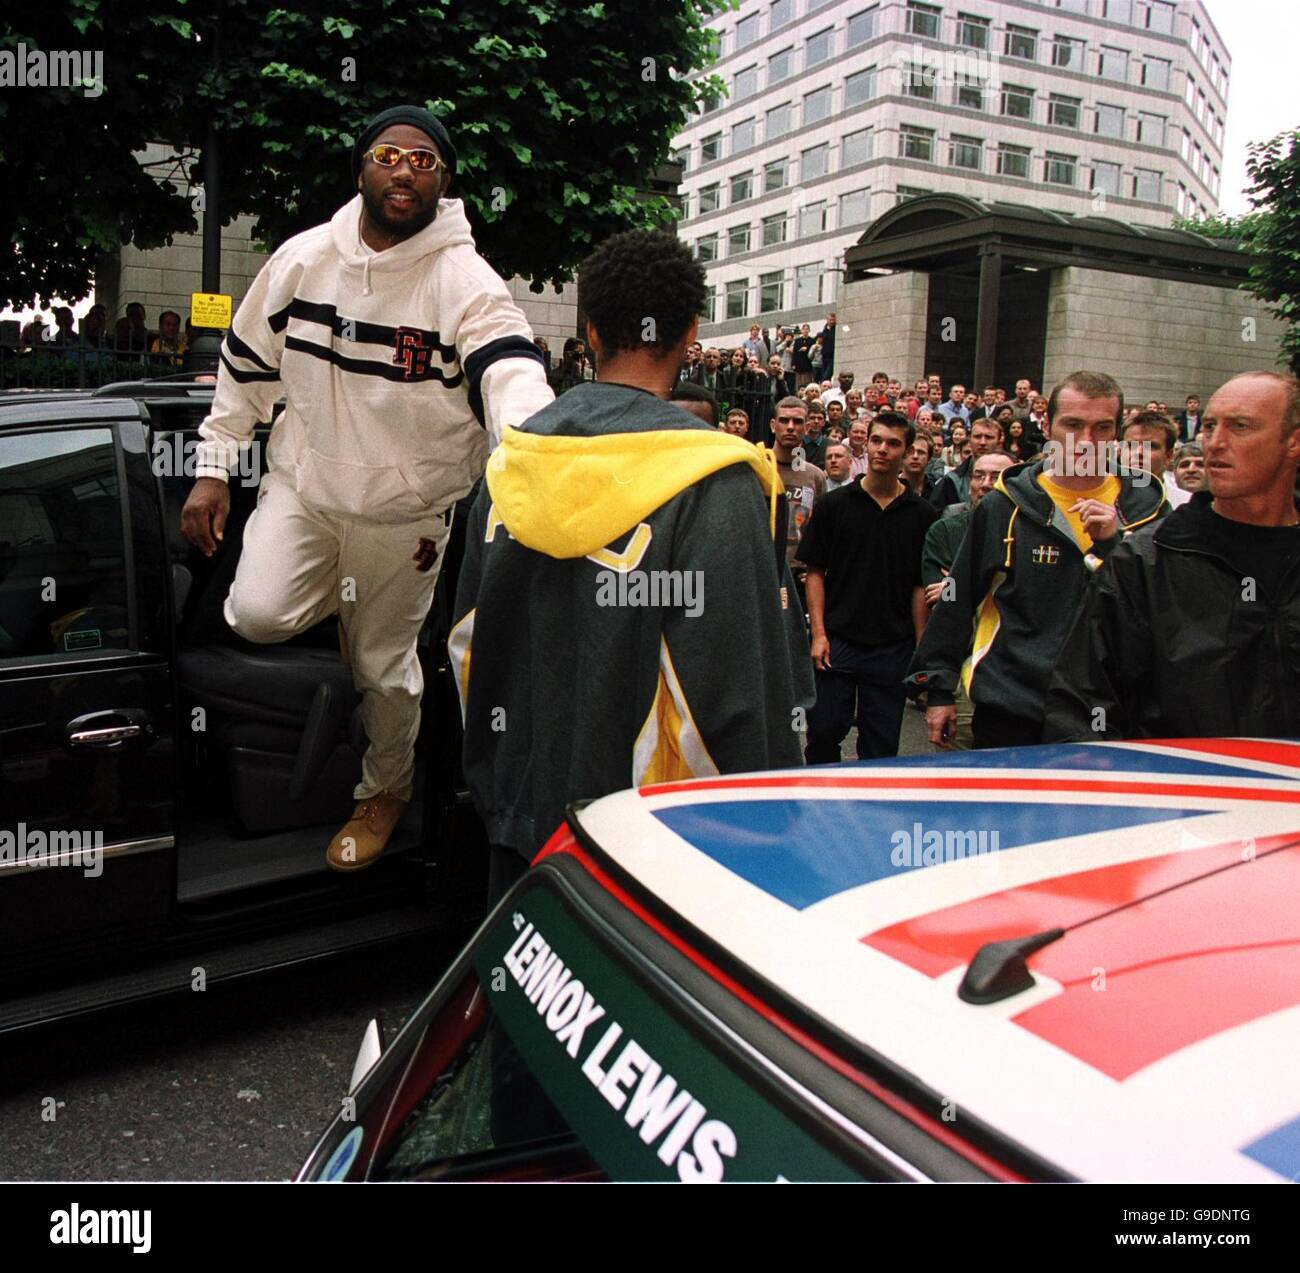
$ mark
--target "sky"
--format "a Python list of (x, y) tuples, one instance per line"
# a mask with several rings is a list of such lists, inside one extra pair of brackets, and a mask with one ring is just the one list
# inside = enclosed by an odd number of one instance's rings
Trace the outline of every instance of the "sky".
[(1295, 49), (1300, 46), (1300, 0), (1202, 0), (1231, 57), (1231, 74), (1219, 204), (1225, 213), (1236, 215), (1252, 210), (1245, 195), (1247, 143), (1266, 140), (1285, 130), (1300, 127), (1300, 87), (1289, 63)]

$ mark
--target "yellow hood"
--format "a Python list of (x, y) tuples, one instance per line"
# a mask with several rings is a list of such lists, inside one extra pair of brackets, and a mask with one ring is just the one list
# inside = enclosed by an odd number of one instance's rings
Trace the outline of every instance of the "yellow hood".
[(526, 547), (559, 559), (580, 558), (611, 544), (691, 484), (730, 465), (744, 462), (753, 469), (770, 504), (770, 525), (775, 534), (776, 498), (782, 487), (773, 455), (767, 448), (719, 431), (673, 429), (579, 437), (535, 434), (509, 428), (487, 464), (486, 479), (495, 510), (508, 532)]

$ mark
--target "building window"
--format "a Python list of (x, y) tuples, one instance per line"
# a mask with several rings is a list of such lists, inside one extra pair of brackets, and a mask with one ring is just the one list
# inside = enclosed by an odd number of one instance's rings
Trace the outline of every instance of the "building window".
[(1125, 112), (1122, 107), (1105, 104), (1098, 104), (1096, 108), (1096, 120), (1095, 131), (1100, 136), (1117, 139), (1122, 139), (1124, 135)]
[(1189, 161), (1191, 142), (1191, 136), (1189, 131), (1183, 128), (1181, 143), (1181, 156), (1184, 161)]
[(740, 51), (755, 43), (759, 37), (759, 16), (756, 12), (738, 21), (735, 31), (735, 50)]
[(728, 232), (728, 257), (734, 256), (750, 251), (751, 228), (749, 224), (744, 224), (731, 227)]
[(718, 247), (719, 235), (715, 232), (698, 238), (696, 246), (696, 254), (699, 261), (706, 263), (716, 261), (718, 257)]
[(831, 91), (829, 87), (824, 87), (806, 95), (803, 99), (803, 126), (806, 127), (821, 121), (829, 116), (831, 108)]
[(1026, 87), (1007, 85), (1002, 89), (1002, 114), (1010, 117), (1024, 119), (1031, 119), (1033, 112), (1033, 90)]
[(900, 185), (896, 187), (897, 203), (903, 203), (910, 199), (922, 197), (928, 194), (933, 193), (927, 188), (921, 188), (904, 185)]
[(699, 191), (699, 215), (715, 211), (720, 207), (720, 183), (713, 183), (702, 187)]
[(1051, 152), (1046, 152), (1044, 178), (1046, 183), (1074, 187), (1076, 179), (1077, 157)]
[(1104, 0), (1104, 16), (1109, 20), (1119, 23), (1131, 25), (1133, 17), (1133, 0)]
[(702, 139), (701, 144), (700, 163), (705, 164), (715, 161), (721, 157), (721, 133), (715, 133)]
[(1103, 78), (1119, 82), (1127, 82), (1128, 76), (1128, 53), (1124, 50), (1102, 45), (1099, 55), (1099, 65), (1098, 74)]
[(1058, 35), (1054, 37), (1052, 48), (1052, 66), (1059, 68), (1082, 72), (1084, 67), (1085, 40)]
[(748, 278), (728, 281), (726, 285), (726, 318), (729, 320), (746, 317), (748, 313)]
[(752, 148), (755, 143), (755, 120), (751, 118), (734, 125), (731, 132), (731, 151), (733, 155)]
[(762, 223), (762, 246), (769, 247), (785, 243), (787, 234), (787, 218), (784, 212), (763, 218)]
[(872, 157), (872, 130), (868, 128), (845, 135), (842, 142), (841, 168), (848, 168), (865, 162)]
[(850, 17), (847, 22), (846, 43), (846, 48), (853, 48), (870, 40), (875, 37), (879, 6), (875, 6)]
[(1134, 195), (1136, 199), (1152, 202), (1161, 202), (1161, 174), (1157, 171), (1137, 169), (1134, 178)]
[(953, 167), (981, 171), (981, 142), (979, 138), (954, 135), (951, 140), (951, 155), (950, 162)]
[(1080, 126), (1081, 99), (1052, 94), (1049, 99), (1048, 110), (1048, 123), (1058, 127), (1076, 129)]
[(838, 226), (840, 230), (865, 223), (868, 219), (868, 190), (864, 189), (839, 196), (839, 205)]
[(1088, 0), (1056, 0), (1057, 7), (1065, 11), (1072, 13), (1086, 15), (1088, 11)]
[(785, 135), (790, 132), (791, 124), (792, 109), (789, 104), (782, 104), (771, 109), (766, 113), (765, 140), (771, 141)]
[(785, 157), (769, 162), (764, 168), (764, 194), (771, 193), (786, 187), (790, 181), (788, 172), (789, 162)]
[(783, 288), (782, 283), (782, 275), (780, 271), (760, 275), (760, 312), (767, 313), (778, 311), (783, 308), (782, 299)]
[(1148, 10), (1147, 19), (1147, 29), (1164, 34), (1172, 34), (1173, 28), (1174, 5), (1163, 0), (1151, 0)]
[(805, 61), (805, 71), (829, 59), (831, 55), (832, 29), (828, 27), (808, 38), (806, 42)]
[(734, 175), (730, 180), (730, 197), (729, 201), (731, 205), (744, 201), (752, 197), (753, 191), (752, 174), (748, 172)]
[(1170, 73), (1171, 64), (1169, 60), (1147, 57), (1143, 66), (1143, 82), (1144, 86), (1160, 91), (1169, 91)]
[(999, 175), (1023, 178), (1028, 179), (1031, 153), (1028, 147), (1005, 144), (1001, 144), (998, 149), (997, 158), (997, 171)]
[(716, 322), (718, 297), (716, 288), (710, 286), (707, 291), (703, 316), (706, 322), (711, 323)]
[(826, 175), (828, 168), (829, 145), (824, 143), (801, 152), (800, 173), (800, 182), (803, 184)]
[(867, 102), (875, 96), (875, 84), (876, 68), (869, 67), (846, 78), (844, 104), (846, 108)]
[(826, 228), (826, 213), (827, 205), (825, 201), (819, 201), (804, 206), (799, 210), (798, 237), (801, 239), (822, 233)]
[(990, 47), (991, 19), (959, 13), (957, 24), (957, 45), (964, 47), (987, 51)]
[(796, 268), (795, 285), (795, 307), (799, 308), (819, 304), (823, 298), (821, 294), (821, 264), (817, 262), (801, 265)]
[(919, 3), (915, 0), (909, 0), (907, 8), (906, 30), (908, 34), (934, 39), (939, 37), (939, 20), (942, 11), (940, 7)]
[(1140, 113), (1138, 119), (1138, 141), (1144, 144), (1162, 147), (1166, 146), (1166, 126), (1167, 122), (1165, 117), (1146, 113)]
[(1038, 31), (1034, 29), (1008, 24), (1005, 39), (1005, 56), (1031, 61), (1036, 61)]
[(960, 76), (956, 91), (956, 105), (969, 109), (983, 111), (985, 107), (985, 95), (986, 91), (985, 82), (976, 76)]
[(769, 14), (769, 32), (774, 31), (790, 22), (793, 17), (793, 0), (774, 0), (770, 7)]
[(935, 100), (935, 68), (916, 63), (909, 63), (905, 70), (903, 80), (903, 90), (905, 95), (926, 100)]
[(1094, 161), (1092, 171), (1092, 190), (1102, 192), (1107, 195), (1119, 197), (1120, 193), (1121, 168), (1119, 164), (1103, 161)]
[(757, 91), (757, 68), (752, 66), (736, 73), (734, 78), (732, 98), (733, 102), (739, 101), (751, 96)]
[(900, 128), (900, 143), (899, 152), (901, 157), (932, 162), (935, 131), (902, 124)]
[(790, 78), (793, 73), (793, 57), (794, 51), (792, 47), (782, 50), (770, 56), (767, 65), (767, 83), (769, 87)]

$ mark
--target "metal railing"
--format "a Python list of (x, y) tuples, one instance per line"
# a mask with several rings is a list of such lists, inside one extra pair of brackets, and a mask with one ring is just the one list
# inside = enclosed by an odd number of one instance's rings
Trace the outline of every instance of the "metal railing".
[(0, 346), (0, 390), (67, 390), (92, 389), (116, 381), (151, 379), (175, 374), (183, 369), (184, 356), (176, 354), (159, 354), (75, 345), (63, 346), (44, 344), (33, 347)]

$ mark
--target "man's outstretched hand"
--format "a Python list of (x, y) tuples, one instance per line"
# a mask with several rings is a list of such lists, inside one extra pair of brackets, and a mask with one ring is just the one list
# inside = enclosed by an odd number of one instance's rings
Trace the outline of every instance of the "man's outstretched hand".
[(200, 477), (196, 482), (183, 508), (181, 519), (181, 530), (185, 538), (210, 558), (223, 538), (224, 529), (230, 510), (230, 495), (227, 482), (211, 477)]

